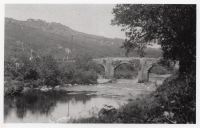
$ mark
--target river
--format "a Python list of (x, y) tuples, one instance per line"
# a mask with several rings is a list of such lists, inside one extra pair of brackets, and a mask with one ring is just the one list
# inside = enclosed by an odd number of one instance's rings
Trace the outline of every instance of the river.
[[(79, 85), (71, 87), (63, 88), (60, 90), (52, 90), (47, 92), (43, 92), (39, 90), (32, 90), (23, 94), (13, 97), (5, 97), (4, 104), (4, 122), (9, 123), (45, 123), (56, 122), (63, 123), (67, 122), (71, 119), (85, 118), (87, 117), (96, 116), (100, 109), (104, 107), (104, 105), (111, 105), (116, 108), (118, 108), (123, 105), (128, 103), (129, 99), (134, 99), (141, 94), (146, 94), (151, 92), (156, 89), (154, 81), (146, 84), (140, 84), (135, 80), (118, 80), (114, 83), (108, 83), (106, 84), (85, 86)], [(167, 76), (152, 76), (151, 81), (157, 80), (162, 82)]]

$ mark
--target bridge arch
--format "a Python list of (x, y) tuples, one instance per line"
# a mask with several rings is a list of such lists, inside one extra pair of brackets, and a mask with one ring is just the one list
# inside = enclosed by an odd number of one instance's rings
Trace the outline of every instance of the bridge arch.
[(99, 77), (105, 77), (105, 72), (106, 68), (104, 64), (97, 63), (96, 66), (96, 71)]
[(148, 75), (151, 74), (155, 74), (159, 75), (170, 74), (173, 69), (172, 67), (168, 66), (158, 62), (154, 63), (148, 68)]
[(149, 81), (149, 77), (151, 69), (155, 66), (156, 66), (157, 62), (153, 62), (155, 63), (152, 63), (148, 66), (147, 71), (147, 81)]
[(138, 73), (138, 69), (136, 67), (134, 63), (128, 62), (123, 62), (119, 64), (114, 67), (114, 78), (124, 78), (128, 79), (133, 78), (137, 78)]
[(135, 68), (138, 69), (138, 82), (145, 82), (149, 80), (149, 75), (148, 77), (149, 73), (148, 75), (150, 69), (153, 65), (153, 63), (157, 63), (158, 58), (145, 58), (129, 57), (130, 58), (124, 57), (119, 58), (115, 57), (117, 58), (111, 57), (107, 57), (109, 58), (105, 58), (93, 59), (94, 62), (95, 60), (95, 62), (103, 65), (105, 70), (105, 77), (110, 79), (114, 77), (114, 73), (115, 71), (120, 65), (125, 64), (135, 64), (136, 62), (136, 66), (138, 61), (138, 67)]
[(152, 68), (156, 66), (157, 66), (157, 62), (155, 62), (150, 65), (149, 66), (147, 69), (148, 73), (149, 74)]
[(115, 70), (120, 66), (125, 64), (126, 65), (131, 65), (131, 63), (129, 62), (122, 62), (114, 66), (114, 70)]
[(141, 60), (141, 69), (138, 76), (138, 82), (140, 83), (149, 81), (149, 72), (154, 65), (158, 63), (158, 60), (157, 59), (153, 59), (149, 60), (151, 59), (147, 59), (145, 60)]

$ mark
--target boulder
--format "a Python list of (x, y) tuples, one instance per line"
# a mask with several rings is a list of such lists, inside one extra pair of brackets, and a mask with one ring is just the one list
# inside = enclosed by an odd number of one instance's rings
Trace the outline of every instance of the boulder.
[(104, 122), (112, 122), (114, 118), (113, 118), (116, 113), (117, 113), (117, 109), (112, 106), (108, 105), (106, 105), (99, 111), (98, 115), (99, 119), (103, 121)]
[(43, 86), (40, 90), (40, 91), (45, 92), (47, 92), (49, 89), (48, 90), (47, 86)]

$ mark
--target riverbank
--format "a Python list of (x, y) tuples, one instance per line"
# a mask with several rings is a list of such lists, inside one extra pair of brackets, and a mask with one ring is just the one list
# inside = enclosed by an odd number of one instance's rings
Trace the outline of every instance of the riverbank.
[[(94, 95), (99, 95), (107, 97), (123, 98), (127, 100), (128, 99), (132, 99), (138, 95), (142, 93), (146, 94), (153, 91), (157, 88), (157, 86), (162, 84), (163, 80), (171, 74), (163, 75), (159, 75), (151, 74), (150, 77), (150, 81), (147, 83), (139, 83), (138, 84), (137, 79), (117, 79), (113, 81), (104, 79), (103, 80), (99, 79), (98, 78), (99, 83), (97, 84), (82, 85), (74, 84), (69, 84), (59, 85), (52, 88), (47, 86), (31, 87), (24, 86), (24, 83), (16, 81), (10, 81), (5, 83), (4, 91), (4, 95), (15, 95), (21, 93), (25, 93), (23, 92), (29, 91), (33, 89), (39, 90), (43, 92), (45, 92), (53, 90), (64, 90), (73, 94), (77, 94), (83, 92), (95, 92)], [(16, 85), (14, 86), (9, 86), (11, 85)], [(92, 95), (90, 94), (89, 94), (87, 95)]]
[[(154, 91), (157, 87), (156, 88), (155, 80), (157, 80), (157, 86), (159, 86), (159, 82), (161, 82), (168, 76), (158, 76), (150, 75), (150, 82), (146, 83), (137, 83), (137, 80), (123, 79), (118, 79), (110, 83), (90, 85), (56, 86), (55, 88), (48, 88), (45, 92), (45, 88), (41, 88), (27, 89), (18, 95), (12, 96), (6, 96), (5, 110), (7, 111), (6, 117), (7, 117), (6, 121), (10, 122), (13, 118), (18, 121), (22, 120), (24, 122), (30, 122), (29, 118), (25, 117), (29, 116), (33, 117), (36, 122), (49, 122), (49, 120), (55, 122), (59, 121), (59, 123), (69, 122), (75, 119), (80, 119), (84, 117), (88, 117), (89, 118), (95, 116), (96, 117), (99, 111), (106, 106), (108, 107), (105, 109), (112, 109), (108, 106), (112, 106), (116, 109), (128, 103), (129, 102), (141, 97), (141, 95), (147, 95)], [(24, 105), (27, 110), (23, 112), (23, 116), (17, 114), (16, 110), (20, 111), (24, 110)], [(41, 118), (39, 121), (37, 118), (37, 114), (40, 114)], [(70, 110), (65, 111), (67, 106), (69, 106)], [(48, 117), (43, 117), (46, 113)], [(34, 111), (34, 113), (30, 113), (30, 111)], [(69, 111), (70, 114), (66, 116)], [(10, 115), (15, 115), (14, 117)]]
[(144, 83), (145, 84), (141, 84), (137, 83), (137, 80), (128, 80), (120, 79), (114, 82), (115, 83), (100, 84), (92, 86), (85, 85), (81, 85), (68, 87), (66, 88), (67, 87), (62, 88), (67, 91), (74, 92), (71, 94), (77, 94), (83, 92), (87, 92), (87, 91), (91, 92), (95, 92), (92, 94), (106, 97), (118, 98), (119, 99), (126, 100), (135, 98), (138, 95), (143, 93), (146, 94), (155, 90), (155, 85), (153, 82), (149, 82), (148, 85)]
[(128, 102), (128, 103), (124, 105), (119, 108), (115, 108), (111, 106), (108, 107), (106, 106), (99, 111), (98, 116), (94, 116), (89, 118), (83, 118), (71, 120), (68, 122), (75, 123), (139, 123), (143, 124), (156, 123), (163, 123), (176, 124), (189, 123), (194, 124), (196, 119), (196, 109), (195, 107), (196, 105), (194, 101), (195, 99), (193, 94), (195, 94), (192, 89), (189, 85), (190, 84), (196, 85), (193, 83), (196, 81), (188, 81), (184, 77), (180, 77), (178, 74), (174, 74), (163, 81), (162, 85), (161, 85), (155, 89), (157, 90), (151, 92), (151, 93), (145, 95), (141, 95), (137, 96), (137, 98)]

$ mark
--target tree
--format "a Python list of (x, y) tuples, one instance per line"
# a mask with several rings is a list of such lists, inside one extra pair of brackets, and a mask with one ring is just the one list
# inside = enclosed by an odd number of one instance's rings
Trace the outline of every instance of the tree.
[(88, 70), (90, 69), (90, 63), (92, 59), (92, 57), (88, 54), (79, 54), (81, 55), (77, 55), (75, 59), (75, 64), (77, 69), (81, 69)]
[(144, 49), (146, 48), (146, 43), (143, 39), (142, 34), (140, 31), (135, 31), (131, 33), (130, 32), (126, 32), (127, 37), (129, 37), (129, 39), (125, 39), (125, 41), (122, 46), (122, 48), (125, 48), (126, 50), (126, 51), (125, 55), (128, 56), (129, 52), (132, 50), (136, 49), (138, 54), (139, 54), (140, 57), (144, 57), (145, 55)]
[[(126, 32), (127, 42), (124, 47), (130, 50), (132, 48), (138, 48), (137, 44), (140, 43), (146, 45), (150, 42), (155, 39), (159, 40), (159, 42), (163, 51), (163, 56), (165, 60), (179, 60), (179, 74), (176, 74), (169, 78), (164, 81), (164, 82), (156, 91), (158, 99), (160, 105), (162, 104), (166, 110), (173, 110), (174, 114), (174, 118), (177, 122), (184, 123), (192, 122), (192, 123), (196, 121), (196, 56), (196, 5), (133, 5), (127, 4), (125, 5), (116, 5), (113, 10), (114, 18), (112, 21), (112, 25), (117, 25), (122, 27), (122, 30)], [(155, 119), (159, 119), (163, 116), (163, 112), (159, 113), (159, 108), (155, 108), (147, 111), (149, 116), (153, 110), (156, 110), (155, 116), (152, 117)], [(137, 31), (140, 30), (140, 34), (142, 42), (135, 40)], [(176, 103), (170, 104), (171, 100), (169, 99), (173, 99)], [(131, 110), (135, 110), (133, 107)], [(144, 104), (144, 101), (141, 102)]]
[(40, 67), (39, 66), (40, 72), (39, 70), (40, 77), (43, 81), (45, 85), (50, 86), (55, 86), (60, 84), (60, 74), (58, 66), (58, 64), (54, 58), (50, 55), (45, 55), (47, 56), (43, 56), (41, 60), (41, 64), (39, 65)]
[[(155, 39), (158, 39), (163, 51), (163, 56), (165, 59), (178, 60), (180, 65), (179, 71), (183, 74), (187, 74), (192, 72), (196, 70), (196, 15), (196, 5), (137, 5), (124, 4), (120, 5), (116, 5), (113, 10), (114, 18), (111, 23), (114, 25), (122, 26), (122, 30), (126, 32), (126, 36), (127, 38), (123, 46), (125, 48), (130, 51), (132, 49), (138, 48), (140, 51), (144, 50), (145, 46)], [(141, 44), (141, 48), (139, 44)]]

